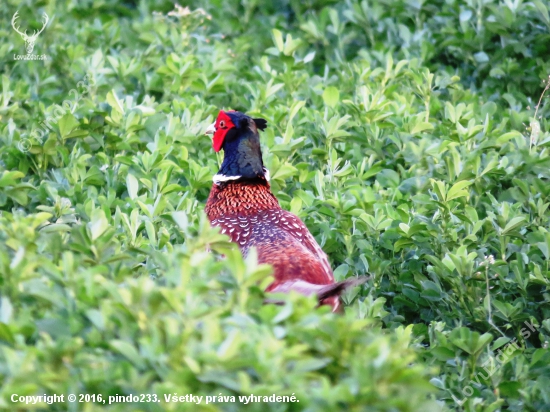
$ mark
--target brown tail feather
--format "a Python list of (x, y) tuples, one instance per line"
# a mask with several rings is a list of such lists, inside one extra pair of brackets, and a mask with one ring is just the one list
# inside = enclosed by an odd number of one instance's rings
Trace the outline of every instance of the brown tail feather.
[(317, 296), (320, 301), (324, 299), (328, 298), (332, 296), (340, 296), (343, 291), (347, 289), (363, 284), (369, 280), (369, 276), (362, 276), (358, 277), (349, 278), (343, 281), (328, 285), (323, 285), (323, 288), (317, 292)]
[[(327, 285), (320, 285), (314, 284), (300, 280), (296, 280), (284, 282), (276, 286), (270, 293), (288, 293), (291, 291), (295, 291), (309, 297), (312, 293), (316, 295), (320, 303), (325, 299), (336, 296), (340, 296), (344, 290), (363, 284), (371, 278), (367, 276), (361, 276), (359, 277), (349, 278), (343, 281)], [(268, 303), (283, 304), (284, 302), (272, 299), (266, 299), (265, 302)]]

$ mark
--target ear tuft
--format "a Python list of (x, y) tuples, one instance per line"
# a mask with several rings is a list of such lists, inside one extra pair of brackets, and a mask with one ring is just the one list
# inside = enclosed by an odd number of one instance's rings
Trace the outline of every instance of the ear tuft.
[(267, 120), (260, 118), (256, 118), (252, 120), (255, 122), (257, 128), (263, 131), (264, 130), (266, 129), (267, 125)]

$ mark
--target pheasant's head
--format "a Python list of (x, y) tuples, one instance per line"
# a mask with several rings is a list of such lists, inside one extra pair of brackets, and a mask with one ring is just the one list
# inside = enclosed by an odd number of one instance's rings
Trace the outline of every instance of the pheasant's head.
[(222, 110), (213, 124), (208, 127), (205, 134), (213, 134), (212, 141), (214, 151), (219, 152), (222, 148), (224, 151), (224, 160), (219, 172), (214, 178), (218, 177), (220, 181), (228, 180), (247, 179), (254, 179), (260, 177), (264, 177), (264, 171), (261, 151), (260, 147), (258, 130), (264, 130), (267, 125), (267, 121), (263, 119), (259, 118), (254, 119), (238, 111), (224, 111)]
[[(267, 121), (263, 119), (253, 119), (243, 113), (236, 111), (225, 111), (221, 110), (215, 122), (206, 129), (206, 134), (213, 134), (212, 142), (214, 150), (218, 153), (223, 147), (225, 142), (234, 140), (241, 135), (245, 134), (252, 129), (256, 129), (265, 130), (267, 125)], [(257, 133), (257, 130), (253, 130)]]

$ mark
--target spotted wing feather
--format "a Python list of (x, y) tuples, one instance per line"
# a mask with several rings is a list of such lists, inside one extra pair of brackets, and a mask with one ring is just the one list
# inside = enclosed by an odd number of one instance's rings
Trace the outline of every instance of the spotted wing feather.
[(334, 282), (333, 275), (327, 257), (302, 221), (294, 215), (281, 209), (272, 209), (263, 211), (251, 216), (230, 216), (217, 218), (211, 224), (221, 226), (221, 233), (229, 235), (232, 241), (239, 245), (244, 255), (252, 245), (257, 249), (260, 263), (268, 263), (274, 265), (275, 287), (278, 283), (291, 279), (299, 279), (316, 284), (328, 284)]
[(326, 254), (319, 245), (313, 236), (303, 222), (298, 217), (287, 211), (281, 209), (282, 216), (280, 220), (280, 225), (284, 227), (300, 241), (311, 253), (317, 257), (321, 264), (330, 281), (334, 281), (333, 273)]
[[(310, 284), (316, 294), (317, 285), (334, 285), (334, 276), (327, 257), (302, 221), (290, 212), (282, 210), (270, 190), (267, 182), (252, 184), (241, 182), (227, 182), (213, 186), (205, 210), (213, 226), (220, 226), (222, 234), (227, 234), (233, 242), (238, 244), (244, 256), (252, 246), (257, 250), (259, 262), (271, 264), (274, 269), (275, 281), (267, 288), (267, 292), (294, 285), (297, 290), (307, 289)], [(342, 289), (335, 285), (335, 293), (328, 293), (320, 302), (331, 305), (335, 311), (340, 307), (338, 296)]]

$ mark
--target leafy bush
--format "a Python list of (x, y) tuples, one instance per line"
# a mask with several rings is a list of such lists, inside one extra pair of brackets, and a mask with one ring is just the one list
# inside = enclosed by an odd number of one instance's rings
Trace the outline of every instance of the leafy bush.
[[(43, 2), (39, 6), (9, 0), (0, 15), (8, 23), (17, 9), (30, 28), (45, 10), (51, 21), (37, 42), (35, 52), (50, 55), (47, 61), (10, 60), (24, 51), (22, 39), (5, 23), (4, 34), (0, 123), (0, 408), (27, 408), (10, 397), (47, 394), (156, 395), (161, 402), (132, 404), (141, 410), (197, 410), (196, 404), (165, 402), (164, 395), (214, 396), (217, 402), (198, 406), (205, 410), (394, 410), (537, 411), (550, 409), (550, 315), (549, 131), (544, 93), (550, 69), (546, 56), (549, 23), (547, 2), (370, 1), (203, 1), (176, 8), (169, 2)], [(233, 108), (268, 119), (269, 127), (262, 135), (264, 160), (272, 175), (272, 189), (284, 207), (301, 217), (328, 254), (338, 279), (370, 272), (370, 284), (345, 296), (348, 306), (346, 316), (331, 315), (326, 308), (315, 310), (313, 299), (290, 295), (285, 306), (263, 305), (263, 289), (269, 282), (270, 267), (258, 266), (253, 255), (244, 261), (229, 239), (210, 228), (202, 210), (220, 160), (202, 133), (220, 108)], [(238, 396), (294, 396), (301, 402), (239, 404)], [(129, 410), (126, 403), (73, 405), (70, 410)], [(32, 406), (67, 411), (65, 403)], [(235, 397), (237, 401), (217, 403), (218, 396)]]

